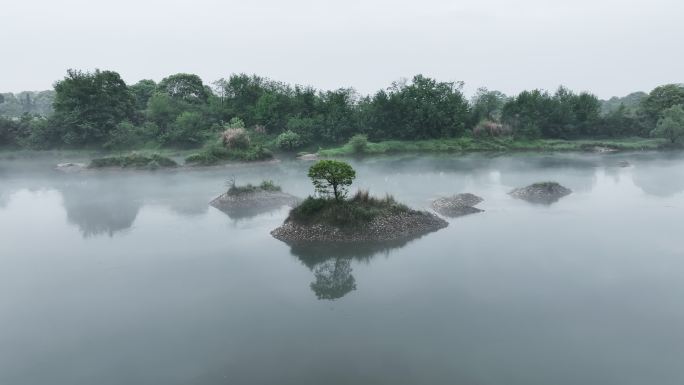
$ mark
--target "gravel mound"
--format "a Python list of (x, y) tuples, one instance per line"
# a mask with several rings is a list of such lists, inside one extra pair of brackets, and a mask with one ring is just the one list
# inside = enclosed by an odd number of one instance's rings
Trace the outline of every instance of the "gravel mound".
[(543, 182), (541, 183), (537, 183), (521, 188), (517, 188), (508, 193), (510, 195), (516, 198), (525, 200), (532, 203), (550, 204), (556, 202), (565, 196), (571, 194), (571, 190), (555, 182)]

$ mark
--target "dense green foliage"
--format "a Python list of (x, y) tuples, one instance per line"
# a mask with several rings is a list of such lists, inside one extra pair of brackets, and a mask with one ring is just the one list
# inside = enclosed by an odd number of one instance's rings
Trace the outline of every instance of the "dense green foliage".
[(368, 145), (368, 139), (367, 135), (361, 134), (357, 134), (352, 137), (347, 143), (354, 153), (359, 154), (366, 152)]
[(224, 161), (252, 161), (267, 160), (273, 158), (272, 152), (261, 145), (255, 145), (245, 149), (240, 149), (230, 150), (218, 143), (211, 143), (198, 152), (186, 157), (185, 161), (187, 165), (202, 166), (209, 166), (218, 164)]
[[(38, 93), (3, 94), (0, 105), (0, 147), (37, 148), (83, 147), (121, 150), (147, 147), (204, 148), (198, 157), (218, 159), (263, 158), (269, 148), (293, 151), (304, 146), (338, 145), (354, 138), (352, 147), (364, 152), (360, 134), (372, 141), (388, 141), (447, 140), (477, 136), (535, 139), (568, 139), (649, 136), (667, 109), (684, 103), (684, 86), (675, 84), (663, 85), (646, 94), (638, 93), (602, 102), (588, 92), (576, 94), (561, 86), (554, 94), (541, 90), (524, 91), (512, 97), (481, 87), (469, 101), (464, 95), (461, 82), (443, 82), (420, 75), (398, 82), (371, 95), (361, 96), (350, 88), (325, 91), (298, 85), (293, 86), (254, 75), (236, 74), (207, 85), (197, 75), (182, 73), (168, 76), (159, 82), (143, 80), (129, 86), (113, 71), (86, 72), (69, 70), (65, 78), (55, 83), (55, 90)], [(227, 140), (228, 129), (243, 129), (238, 136), (243, 140), (242, 145), (234, 146)], [(222, 142), (218, 157), (207, 153), (207, 148)]]
[[(659, 149), (665, 140), (657, 138), (591, 139), (566, 140), (558, 139), (539, 139), (517, 138), (508, 136), (482, 139), (468, 137), (404, 141), (393, 140), (376, 142), (368, 142), (364, 153), (371, 155), (408, 152), (475, 152), (480, 151), (484, 152), (531, 151), (594, 151), (602, 149), (642, 151)], [(355, 155), (356, 151), (348, 143), (342, 146), (319, 150), (318, 154), (325, 157), (338, 157)]]
[(654, 136), (663, 137), (670, 141), (671, 145), (677, 142), (684, 136), (684, 107), (681, 105), (675, 105), (663, 111), (662, 116), (659, 120), (654, 131), (653, 132)]
[(326, 224), (337, 227), (343, 227), (359, 228), (381, 215), (390, 215), (409, 211), (407, 206), (396, 202), (391, 195), (381, 199), (370, 196), (367, 191), (359, 191), (352, 198), (339, 200), (322, 197), (309, 197), (291, 210), (287, 220), (303, 224)]
[(55, 92), (51, 90), (46, 91), (36, 92), (26, 91), (16, 94), (10, 93), (0, 94), (0, 116), (8, 118), (18, 118), (25, 114), (47, 117), (53, 113), (53, 104)]
[(276, 144), (280, 149), (287, 150), (294, 150), (300, 148), (304, 144), (300, 135), (288, 129), (279, 135), (276, 139)]
[(122, 168), (152, 169), (176, 167), (177, 163), (171, 159), (157, 154), (153, 154), (149, 156), (135, 153), (123, 156), (116, 156), (93, 159), (87, 168), (111, 168), (109, 167)]
[(308, 172), (308, 176), (311, 180), (317, 193), (324, 197), (332, 197), (338, 202), (346, 196), (348, 188), (352, 183), (356, 176), (355, 170), (349, 164), (345, 162), (333, 160), (321, 160), (312, 165)]

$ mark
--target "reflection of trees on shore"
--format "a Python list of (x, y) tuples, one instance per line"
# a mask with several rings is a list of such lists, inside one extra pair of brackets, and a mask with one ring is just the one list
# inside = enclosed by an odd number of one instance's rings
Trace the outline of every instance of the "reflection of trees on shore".
[(108, 185), (103, 185), (97, 181), (90, 181), (86, 183), (65, 184), (60, 190), (63, 197), (63, 204), (69, 222), (77, 226), (84, 237), (106, 234), (112, 236), (117, 232), (130, 228), (135, 220), (142, 204), (131, 192), (122, 187), (118, 189)]
[(668, 197), (680, 193), (684, 190), (684, 169), (681, 165), (680, 161), (675, 162), (663, 160), (653, 161), (654, 162), (636, 164), (633, 171), (633, 181), (635, 185), (642, 189), (645, 193), (659, 197)]
[(353, 270), (351, 264), (354, 260), (368, 262), (378, 255), (388, 255), (391, 250), (403, 247), (408, 243), (420, 237), (420, 236), (414, 238), (387, 242), (341, 243), (330, 243), (312, 242), (290, 244), (290, 252), (312, 271), (315, 279), (309, 286), (319, 300), (335, 300), (343, 297), (356, 289), (356, 280), (352, 274)]

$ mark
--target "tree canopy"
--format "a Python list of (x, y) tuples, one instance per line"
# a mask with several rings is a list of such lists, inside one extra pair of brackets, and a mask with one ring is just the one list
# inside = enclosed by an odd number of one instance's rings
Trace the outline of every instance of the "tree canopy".
[[(395, 82), (386, 88), (369, 95), (361, 95), (352, 88), (321, 90), (306, 86), (291, 85), (255, 75), (234, 74), (207, 85), (197, 74), (179, 73), (165, 77), (158, 83), (148, 78), (128, 86), (116, 72), (96, 70), (92, 72), (69, 70), (65, 78), (55, 83), (55, 91), (11, 93), (2, 94), (5, 103), (0, 103), (0, 116), (11, 118), (2, 122), (4, 141), (9, 146), (48, 148), (67, 146), (110, 147), (113, 143), (134, 148), (151, 143), (162, 146), (183, 147), (200, 147), (217, 140), (232, 119), (240, 119), (249, 134), (270, 146), (292, 151), (301, 146), (342, 144), (356, 135), (365, 135), (371, 141), (436, 139), (487, 135), (556, 139), (650, 136), (667, 109), (684, 103), (684, 85), (672, 84), (657, 87), (648, 94), (638, 93), (602, 102), (588, 92), (575, 93), (562, 86), (554, 92), (542, 90), (526, 90), (510, 98), (499, 91), (479, 88), (469, 100), (462, 92), (463, 82), (445, 82), (421, 75)], [(130, 141), (120, 137), (132, 132)]]
[(312, 181), (316, 192), (324, 196), (331, 197), (338, 201), (346, 196), (349, 187), (352, 183), (356, 176), (355, 170), (349, 164), (345, 162), (333, 160), (321, 160), (316, 163), (309, 169), (308, 176)]

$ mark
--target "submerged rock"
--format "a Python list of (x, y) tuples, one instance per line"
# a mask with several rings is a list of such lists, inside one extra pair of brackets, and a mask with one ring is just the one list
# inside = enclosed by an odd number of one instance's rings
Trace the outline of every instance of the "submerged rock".
[(457, 194), (450, 197), (442, 197), (437, 199), (432, 202), (432, 208), (437, 212), (442, 215), (450, 217), (457, 217), (475, 213), (483, 212), (484, 210), (474, 207), (472, 207), (482, 202), (482, 198), (470, 193), (464, 193), (462, 194)]
[(271, 232), (274, 237), (289, 244), (331, 242), (347, 243), (354, 242), (382, 242), (402, 240), (421, 236), (448, 226), (448, 222), (429, 212), (408, 209), (403, 212), (394, 212), (390, 214), (377, 216), (362, 226), (350, 228), (343, 228), (323, 223), (307, 224), (297, 223), (293, 221), (287, 221), (281, 226)]
[(516, 198), (525, 200), (532, 203), (550, 204), (556, 202), (563, 197), (570, 194), (571, 190), (555, 182), (540, 182), (542, 183), (537, 183), (521, 188), (517, 188), (508, 193), (510, 195)]
[(86, 165), (82, 163), (77, 163), (67, 162), (65, 163), (59, 163), (55, 168), (56, 170), (64, 172), (76, 172), (81, 171), (86, 168)]
[(232, 193), (229, 191), (219, 196), (210, 202), (210, 205), (222, 211), (227, 214), (232, 218), (247, 218), (278, 209), (283, 206), (295, 206), (300, 200), (293, 195), (279, 191), (270, 191), (255, 187), (248, 191), (241, 191), (237, 193)]
[(297, 159), (302, 160), (312, 161), (321, 159), (320, 158), (317, 154), (304, 153), (306, 154), (301, 154), (297, 156)]

